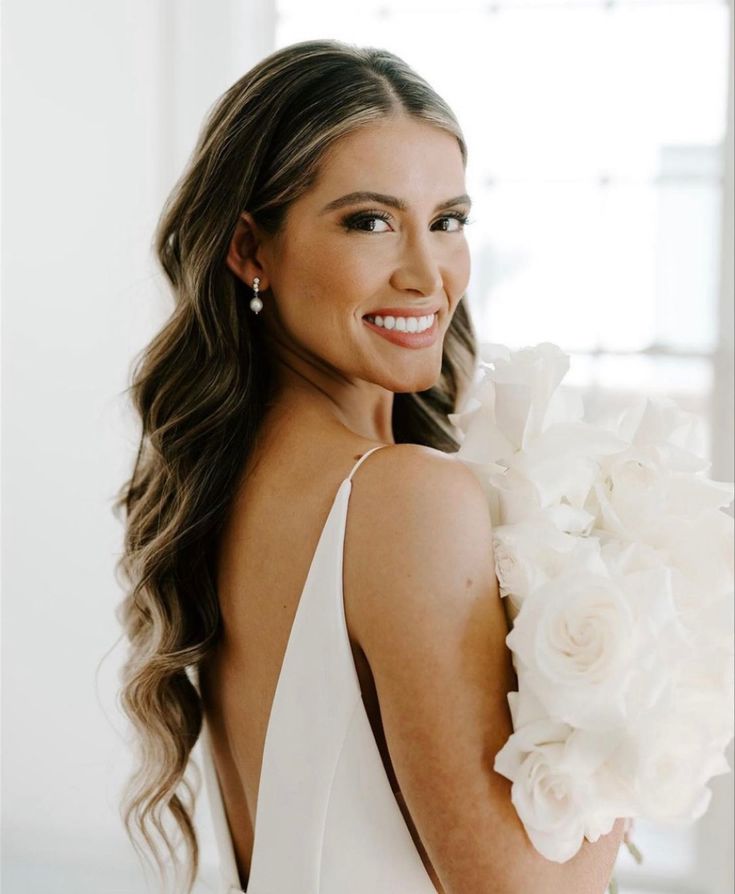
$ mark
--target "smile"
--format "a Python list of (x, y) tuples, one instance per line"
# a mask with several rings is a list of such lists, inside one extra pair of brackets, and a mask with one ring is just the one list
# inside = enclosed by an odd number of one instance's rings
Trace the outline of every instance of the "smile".
[(412, 348), (421, 348), (429, 346), (434, 343), (438, 335), (437, 314), (435, 313), (419, 317), (387, 316), (383, 317), (379, 315), (363, 317), (363, 321), (371, 330), (385, 339), (400, 346)]

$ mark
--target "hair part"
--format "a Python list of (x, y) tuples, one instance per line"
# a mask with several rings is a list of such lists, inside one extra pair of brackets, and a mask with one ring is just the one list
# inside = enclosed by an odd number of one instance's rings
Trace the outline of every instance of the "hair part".
[[(328, 149), (356, 128), (399, 112), (430, 123), (456, 136), (465, 166), (468, 154), (460, 127), (446, 102), (400, 58), (384, 49), (356, 47), (330, 39), (296, 43), (269, 55), (233, 84), (209, 110), (188, 165), (164, 204), (155, 235), (156, 257), (170, 284), (174, 304), (171, 316), (134, 362), (130, 397), (141, 423), (141, 436), (131, 476), (116, 495), (113, 512), (126, 514), (123, 551), (115, 569), (124, 577), (125, 596), (116, 612), (129, 644), (121, 674), (120, 702), (134, 729), (138, 764), (123, 793), (121, 813), (128, 836), (140, 856), (152, 855), (163, 883), (166, 876), (164, 853), (172, 859), (178, 891), (191, 892), (199, 870), (199, 849), (192, 817), (200, 776), (193, 783), (185, 776), (203, 721), (201, 693), (190, 674), (214, 648), (221, 628), (214, 573), (215, 550), (238, 475), (252, 450), (266, 407), (275, 394), (275, 376), (247, 304), (253, 292), (226, 267), (225, 259), (238, 217), (246, 208), (266, 233), (280, 234), (288, 207), (312, 186)], [(445, 336), (440, 378), (428, 391), (395, 394), (392, 417), (394, 438), (454, 453), (459, 445), (447, 415), (456, 410), (473, 375), (477, 353), (475, 335), (463, 295)], [(185, 842), (184, 887), (177, 877), (181, 866), (167, 821)]]

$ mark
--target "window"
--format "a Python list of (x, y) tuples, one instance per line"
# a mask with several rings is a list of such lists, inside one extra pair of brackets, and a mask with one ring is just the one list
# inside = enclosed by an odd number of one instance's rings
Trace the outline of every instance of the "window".
[(475, 202), (469, 236), (474, 266), (468, 295), (480, 340), (518, 347), (549, 339), (573, 356), (567, 383), (590, 393), (599, 388), (604, 400), (625, 402), (631, 390), (666, 394), (701, 417), (700, 452), (710, 456), (712, 435), (709, 405), (713, 383), (713, 356), (717, 345), (723, 155), (726, 115), (728, 4), (722, 0), (693, 1), (509, 0), (492, 3), (464, 0), (427, 3), (417, 0), (363, 1), (358, 8), (332, 0), (317, 0), (308, 4), (279, 0), (276, 46), (327, 35), (362, 45), (384, 46), (400, 54), (438, 89), (457, 113), (469, 143), (468, 185)]
[[(474, 0), (362, 0), (359, 7), (334, 0), (279, 0), (275, 46), (328, 36), (356, 44), (386, 47), (404, 58), (447, 99), (460, 120), (469, 144), (467, 183), (474, 200), (469, 238), (473, 262), (468, 297), (481, 342), (501, 342), (514, 348), (549, 340), (573, 356), (566, 382), (580, 388), (589, 404), (625, 404), (633, 393), (666, 394), (701, 419), (700, 453), (711, 457), (714, 437), (721, 437), (711, 409), (720, 334), (721, 250), (728, 72), (730, 8), (726, 0), (508, 0), (491, 3)], [(732, 846), (721, 817), (732, 816), (732, 775), (714, 779), (715, 796), (708, 815), (692, 827), (670, 829), (637, 821), (635, 839), (646, 859), (640, 868), (622, 848), (617, 871), (622, 894), (649, 892), (712, 894), (732, 888)]]

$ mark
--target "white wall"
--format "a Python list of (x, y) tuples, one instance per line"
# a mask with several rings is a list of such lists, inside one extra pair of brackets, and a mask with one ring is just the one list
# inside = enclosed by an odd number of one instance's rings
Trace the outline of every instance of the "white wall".
[(205, 110), (219, 94), (272, 48), (273, 23), (268, 4), (151, 0), (102, 3), (91, 0), (6, 0), (2, 8), (3, 148), (3, 610), (2, 845), (3, 894), (140, 892), (146, 889), (117, 815), (117, 797), (129, 767), (123, 720), (114, 703), (122, 642), (97, 666), (120, 634), (113, 613), (121, 595), (111, 573), (120, 548), (121, 530), (110, 509), (112, 497), (130, 471), (137, 429), (123, 397), (133, 356), (149, 340), (168, 311), (169, 300), (150, 258), (149, 245), (161, 204), (190, 151)]

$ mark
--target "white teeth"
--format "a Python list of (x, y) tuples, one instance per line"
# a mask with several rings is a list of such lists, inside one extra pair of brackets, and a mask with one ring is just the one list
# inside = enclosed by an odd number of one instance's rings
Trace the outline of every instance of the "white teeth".
[(425, 315), (427, 316), (415, 317), (397, 317), (388, 315), (384, 317), (379, 315), (372, 317), (368, 315), (367, 319), (379, 326), (390, 330), (395, 329), (398, 331), (417, 333), (422, 332), (429, 328), (433, 325), (435, 314)]

